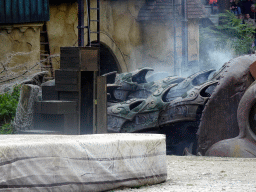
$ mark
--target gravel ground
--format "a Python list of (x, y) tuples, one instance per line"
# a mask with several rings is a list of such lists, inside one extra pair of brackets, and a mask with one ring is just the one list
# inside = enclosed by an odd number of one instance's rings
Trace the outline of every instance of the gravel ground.
[(207, 192), (209, 191), (214, 192), (218, 191), (233, 192), (256, 192), (256, 159), (234, 158), (205, 157), (189, 156), (166, 156), (167, 164), (167, 172), (168, 174), (166, 182), (160, 184), (149, 186), (143, 186), (139, 188), (129, 188), (114, 190), (116, 192), (132, 192), (136, 191), (140, 192), (144, 191), (161, 192), (187, 192)]

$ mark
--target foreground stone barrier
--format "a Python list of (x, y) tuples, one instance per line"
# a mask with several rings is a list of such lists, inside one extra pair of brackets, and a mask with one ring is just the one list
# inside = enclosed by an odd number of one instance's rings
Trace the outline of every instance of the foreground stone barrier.
[(100, 134), (96, 135), (78, 135), (74, 136), (60, 135), (0, 135), (0, 191), (84, 191), (103, 191), (124, 186), (130, 187), (155, 184), (165, 181), (167, 176), (165, 135), (157, 134)]

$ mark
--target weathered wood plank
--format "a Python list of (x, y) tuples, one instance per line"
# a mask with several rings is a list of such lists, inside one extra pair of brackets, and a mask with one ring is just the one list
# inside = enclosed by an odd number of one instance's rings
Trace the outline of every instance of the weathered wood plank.
[(107, 94), (106, 81), (106, 77), (100, 76), (98, 77), (97, 78), (97, 133), (107, 133)]

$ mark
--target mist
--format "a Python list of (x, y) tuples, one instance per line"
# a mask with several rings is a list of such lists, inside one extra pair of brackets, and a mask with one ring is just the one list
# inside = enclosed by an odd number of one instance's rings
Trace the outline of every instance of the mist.
[(224, 51), (215, 50), (217, 51), (210, 52), (208, 53), (209, 57), (209, 63), (210, 67), (215, 69), (217, 70), (222, 67), (223, 64), (227, 62), (233, 58), (234, 58), (234, 53), (230, 52), (232, 51), (228, 51), (222, 52)]
[[(219, 36), (214, 34), (211, 30), (206, 29), (213, 24), (208, 21), (207, 26), (191, 20), (187, 23), (187, 29), (184, 30), (182, 23), (183, 19), (182, 13), (177, 13), (175, 18), (171, 12), (162, 22), (154, 20), (158, 15), (154, 12), (146, 11), (148, 9), (143, 9), (144, 11), (140, 13), (147, 18), (144, 22), (143, 18), (139, 21), (143, 22), (141, 29), (142, 34), (141, 39), (141, 44), (134, 49), (130, 55), (131, 67), (127, 71), (132, 71), (139, 68), (146, 67), (150, 67), (154, 69), (154, 71), (148, 73), (147, 77), (152, 75), (154, 73), (158, 74), (158, 76), (163, 78), (167, 76), (176, 76), (187, 77), (195, 73), (205, 70), (213, 69), (217, 70), (221, 68), (223, 64), (227, 62), (236, 56), (231, 44), (232, 44), (232, 39), (228, 44), (219, 43)], [(182, 53), (182, 42), (183, 31), (187, 31), (187, 37), (188, 41), (187, 45), (188, 53), (187, 63), (185, 65)], [(164, 11), (160, 16), (165, 15)], [(182, 7), (176, 10), (180, 11)]]

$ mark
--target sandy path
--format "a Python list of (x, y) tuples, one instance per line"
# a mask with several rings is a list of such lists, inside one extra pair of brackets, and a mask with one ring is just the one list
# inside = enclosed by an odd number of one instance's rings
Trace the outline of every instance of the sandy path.
[(128, 188), (121, 190), (114, 190), (115, 192), (119, 191), (121, 192), (140, 191), (138, 192), (147, 191), (158, 192), (162, 191), (175, 192), (196, 192), (200, 191), (205, 192), (211, 191), (213, 192), (217, 191), (248, 192), (256, 192), (256, 159), (232, 158), (199, 157), (191, 156), (167, 156), (167, 165), (168, 171), (167, 182), (151, 186), (145, 186), (138, 188), (133, 188), (135, 189)]

